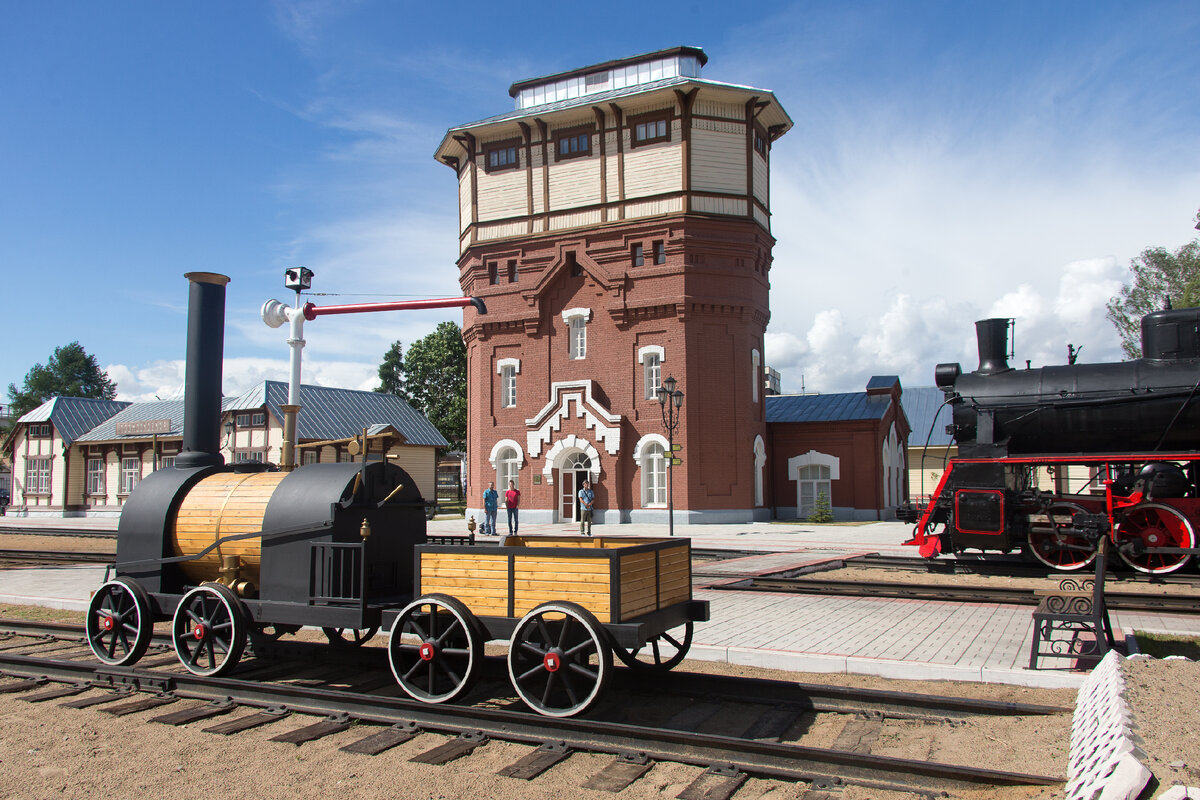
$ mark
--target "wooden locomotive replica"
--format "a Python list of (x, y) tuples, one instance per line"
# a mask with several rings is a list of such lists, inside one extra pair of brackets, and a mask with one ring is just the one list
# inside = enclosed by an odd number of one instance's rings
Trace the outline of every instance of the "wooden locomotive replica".
[[(935, 379), (954, 415), (950, 430), (958, 447), (926, 509), (900, 509), (897, 516), (917, 524), (913, 543), (926, 555), (970, 549), (1007, 552), (1018, 548), (1052, 569), (1070, 571), (1084, 568), (1095, 561), (1101, 536), (1109, 536), (1115, 553), (1136, 571), (1159, 574), (1180, 570), (1197, 551), (1196, 529), (1200, 519), (1200, 308), (1162, 310), (1142, 318), (1143, 358), (1121, 363), (1073, 364), (1021, 370), (1010, 368), (1006, 318), (976, 322), (980, 364), (976, 371), (964, 374), (958, 363), (937, 365)], [(1067, 479), (1071, 471), (1089, 476), (1085, 486), (1074, 485)], [(1053, 490), (1041, 489), (1038, 480), (1053, 479)]]
[(617, 537), (507, 537), (499, 546), (427, 544), (424, 498), (407, 472), (388, 462), (310, 464), (285, 472), (263, 464), (224, 465), (218, 449), (225, 276), (191, 272), (184, 443), (174, 466), (158, 470), (141, 482), (127, 501), (118, 526), (116, 576), (100, 586), (89, 604), (85, 634), (95, 655), (106, 664), (131, 665), (147, 651), (156, 621), (171, 620), (171, 639), (182, 666), (196, 675), (220, 675), (234, 669), (252, 636), (272, 637), (307, 626), (324, 628), (332, 639), (383, 628), (389, 631), (388, 657), (397, 682), (413, 698), (431, 704), (462, 698), (477, 678), (487, 640), (509, 639), (508, 666), (514, 690), (534, 710), (553, 717), (578, 714), (593, 706), (611, 674), (613, 654), (634, 668), (669, 669), (681, 661), (690, 645), (694, 621), (708, 619), (708, 604), (691, 598), (690, 541)]

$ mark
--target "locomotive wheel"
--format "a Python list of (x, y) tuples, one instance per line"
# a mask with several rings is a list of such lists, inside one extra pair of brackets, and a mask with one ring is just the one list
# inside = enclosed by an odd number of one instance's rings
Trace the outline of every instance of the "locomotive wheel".
[(370, 640), (378, 631), (377, 625), (363, 629), (343, 628), (323, 627), (322, 630), (332, 645), (339, 646), (358, 647)]
[(392, 625), (388, 653), (392, 672), (402, 689), (414, 699), (428, 703), (450, 702), (460, 697), (470, 689), (477, 677), (484, 656), (484, 638), (479, 622), (462, 603), (446, 595), (432, 594), (417, 598), (399, 613)]
[(178, 658), (188, 672), (203, 676), (216, 676), (228, 672), (238, 663), (244, 650), (247, 637), (246, 613), (242, 604), (234, 592), (221, 584), (205, 583), (183, 595), (172, 620), (172, 637)]
[(513, 633), (508, 655), (508, 667), (511, 681), (521, 699), (537, 712), (551, 717), (568, 717), (584, 712), (596, 702), (612, 672), (612, 652), (607, 633), (591, 613), (579, 605), (568, 602), (551, 602), (537, 606), (522, 618)]
[[(672, 636), (670, 632), (665, 632), (654, 637), (641, 647), (630, 650), (617, 646), (613, 648), (615, 654), (627, 666), (637, 670), (660, 671), (665, 672), (676, 666), (685, 658), (693, 639), (693, 622), (689, 620), (685, 623), (682, 639)], [(664, 653), (660, 646), (663, 642), (674, 648), (674, 653)]]
[(127, 578), (117, 578), (103, 584), (90, 600), (85, 625), (87, 641), (94, 655), (102, 662), (112, 665), (125, 665), (135, 663), (144, 655), (150, 643), (153, 632), (153, 622), (148, 595), (138, 582)]
[(1087, 513), (1086, 509), (1075, 503), (1064, 502), (1052, 505), (1047, 509), (1051, 530), (1031, 530), (1029, 534), (1029, 553), (1038, 561), (1054, 570), (1063, 571), (1079, 570), (1093, 563), (1097, 555), (1097, 543), (1083, 536), (1069, 534), (1063, 531), (1072, 527), (1075, 514)]
[(1176, 548), (1195, 548), (1196, 537), (1192, 525), (1184, 515), (1172, 507), (1162, 504), (1150, 502), (1137, 505), (1128, 511), (1116, 525), (1115, 538), (1118, 552), (1122, 559), (1134, 569), (1143, 573), (1162, 574), (1173, 572), (1184, 566), (1190, 558), (1188, 554), (1154, 553), (1145, 552), (1145, 548), (1171, 547)]

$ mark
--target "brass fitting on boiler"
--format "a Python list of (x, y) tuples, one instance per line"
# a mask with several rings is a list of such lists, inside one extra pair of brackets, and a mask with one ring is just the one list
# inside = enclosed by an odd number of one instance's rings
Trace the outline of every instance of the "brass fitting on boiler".
[(360, 527), (360, 537), (364, 542), (372, 535), (371, 527), (368, 519), (364, 518)]

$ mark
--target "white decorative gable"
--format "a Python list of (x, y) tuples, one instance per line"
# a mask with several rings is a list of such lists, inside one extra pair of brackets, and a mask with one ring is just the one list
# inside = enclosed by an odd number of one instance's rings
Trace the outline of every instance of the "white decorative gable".
[(620, 450), (620, 430), (621, 416), (613, 413), (593, 399), (593, 380), (551, 383), (551, 401), (534, 417), (526, 420), (526, 425), (531, 429), (527, 434), (527, 452), (530, 458), (537, 458), (561, 429), (562, 421), (572, 416), (583, 420), (586, 428), (595, 432), (594, 439), (603, 446), (607, 454), (614, 455)]

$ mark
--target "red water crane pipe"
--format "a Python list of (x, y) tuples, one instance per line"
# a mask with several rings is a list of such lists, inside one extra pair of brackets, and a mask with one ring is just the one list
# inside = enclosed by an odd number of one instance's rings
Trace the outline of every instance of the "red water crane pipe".
[(439, 308), (474, 306), (480, 314), (486, 314), (487, 310), (482, 298), (474, 297), (458, 297), (454, 298), (446, 298), (343, 305), (329, 306), (318, 306), (307, 302), (302, 308), (304, 318), (310, 321), (319, 316), (329, 315), (401, 310), (415, 310)]

